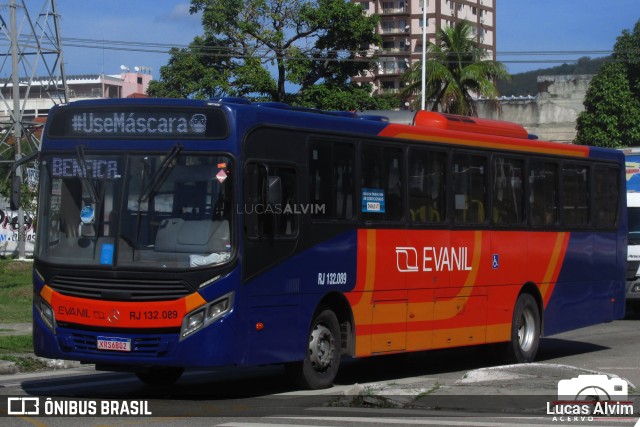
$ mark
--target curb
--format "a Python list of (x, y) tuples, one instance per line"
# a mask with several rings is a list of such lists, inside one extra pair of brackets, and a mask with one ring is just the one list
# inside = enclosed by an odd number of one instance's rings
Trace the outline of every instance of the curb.
[(26, 369), (22, 368), (21, 363), (16, 361), (0, 360), (0, 375), (11, 375), (21, 373), (50, 370), (57, 370), (77, 368), (81, 366), (80, 362), (74, 361), (55, 359), (50, 359), (38, 357), (33, 354), (16, 354), (14, 355), (10, 355), (24, 361), (31, 361), (40, 365), (40, 367), (35, 369)]
[[(357, 384), (344, 392), (333, 405), (347, 407), (394, 408), (451, 411), (462, 411), (482, 413), (489, 412), (504, 413), (535, 414), (544, 413), (547, 403), (558, 399), (558, 385), (560, 380), (570, 380), (582, 375), (603, 375), (609, 378), (621, 378), (617, 375), (560, 364), (531, 363), (527, 364), (507, 365), (469, 370), (462, 378), (445, 381), (434, 379), (427, 379), (404, 384), (395, 382), (389, 383), (381, 383)], [(640, 401), (640, 396), (629, 393), (628, 401)], [(635, 385), (623, 378), (634, 391)]]

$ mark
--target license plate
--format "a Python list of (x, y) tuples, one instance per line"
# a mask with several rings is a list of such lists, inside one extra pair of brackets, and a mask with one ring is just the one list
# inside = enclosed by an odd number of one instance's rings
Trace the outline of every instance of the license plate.
[(127, 338), (111, 337), (107, 337), (101, 336), (97, 338), (97, 350), (104, 350), (115, 351), (130, 352), (131, 350), (131, 340)]

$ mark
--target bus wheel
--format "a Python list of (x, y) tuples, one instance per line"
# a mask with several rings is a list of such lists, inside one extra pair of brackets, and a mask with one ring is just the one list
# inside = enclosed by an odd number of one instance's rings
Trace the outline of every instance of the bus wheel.
[(339, 368), (340, 358), (340, 333), (339, 324), (336, 315), (330, 309), (324, 309), (314, 318), (308, 337), (308, 344), (306, 358), (301, 362), (291, 363), (286, 366), (287, 373), (294, 382), (299, 386), (306, 389), (316, 389), (327, 388), (331, 386)]
[(512, 319), (511, 338), (510, 342), (508, 343), (507, 360), (512, 363), (528, 363), (533, 361), (536, 355), (538, 349), (540, 336), (540, 316), (538, 306), (536, 301), (532, 295), (523, 292), (518, 298), (515, 305)]
[(141, 372), (135, 373), (139, 380), (148, 385), (155, 386), (166, 386), (173, 385), (182, 375), (185, 369), (172, 367), (164, 368), (155, 367), (146, 372)]

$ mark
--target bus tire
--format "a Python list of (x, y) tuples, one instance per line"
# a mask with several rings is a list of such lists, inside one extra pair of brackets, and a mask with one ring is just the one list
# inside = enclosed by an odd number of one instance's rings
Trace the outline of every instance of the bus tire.
[(313, 321), (307, 339), (307, 352), (303, 361), (291, 363), (286, 366), (287, 376), (298, 386), (305, 389), (321, 389), (331, 387), (338, 371), (341, 357), (341, 344), (339, 323), (334, 312), (327, 308), (319, 310)]
[(507, 362), (514, 363), (529, 363), (534, 361), (538, 349), (541, 331), (540, 312), (535, 298), (531, 294), (523, 293), (519, 295), (514, 307), (511, 331), (511, 338), (507, 345), (507, 352), (506, 356)]
[(169, 386), (175, 384), (182, 375), (184, 371), (184, 368), (168, 367), (154, 367), (145, 372), (137, 372), (136, 375), (140, 381), (147, 385), (154, 386)]

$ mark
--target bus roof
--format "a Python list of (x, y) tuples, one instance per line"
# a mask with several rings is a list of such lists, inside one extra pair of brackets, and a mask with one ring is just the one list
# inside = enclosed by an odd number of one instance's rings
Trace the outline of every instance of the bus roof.
[[(54, 109), (78, 108), (89, 110), (93, 108), (136, 108), (145, 107), (172, 108), (209, 108), (213, 106), (224, 106), (233, 111), (253, 112), (256, 122), (297, 126), (302, 125), (318, 130), (377, 135), (383, 137), (447, 144), (458, 144), (472, 147), (587, 158), (591, 156), (613, 160), (619, 155), (611, 152), (616, 150), (600, 149), (586, 146), (536, 140), (533, 140), (524, 127), (511, 122), (445, 114), (428, 111), (364, 111), (360, 112), (328, 111), (297, 107), (281, 103), (254, 103), (242, 98), (221, 98), (205, 100), (137, 98), (135, 99), (112, 99), (77, 101)], [(316, 120), (309, 120), (311, 114), (315, 115)]]
[(430, 111), (415, 111), (411, 110), (397, 111), (388, 111), (374, 110), (360, 113), (360, 114), (386, 116), (391, 123), (410, 125), (428, 128), (434, 128), (492, 135), (528, 139), (535, 139), (523, 126), (511, 122), (458, 115), (441, 113)]

